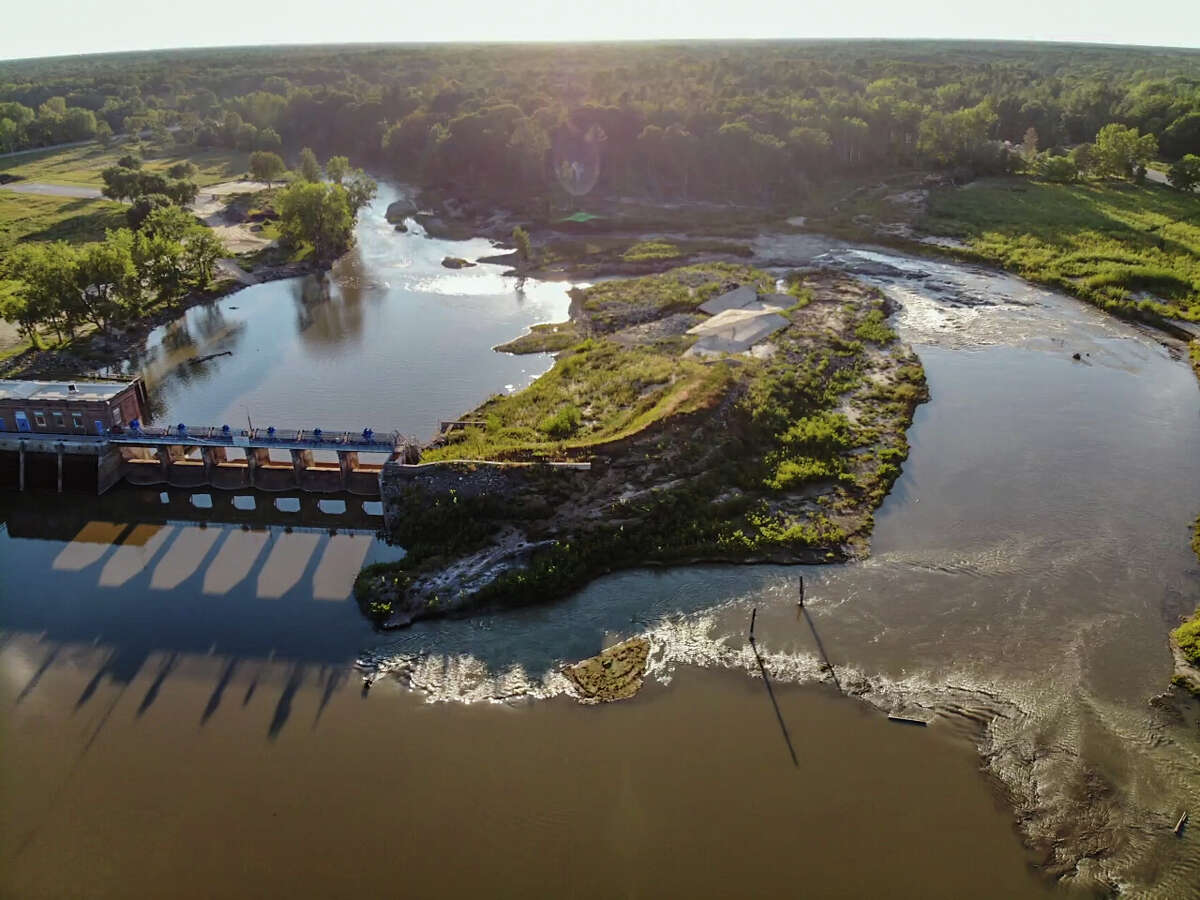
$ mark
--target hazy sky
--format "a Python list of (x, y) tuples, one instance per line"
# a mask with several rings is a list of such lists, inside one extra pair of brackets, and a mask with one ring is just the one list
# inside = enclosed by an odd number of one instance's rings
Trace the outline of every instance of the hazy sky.
[(845, 2), (790, 0), (505, 0), (288, 0), (284, 3), (237, 0), (6, 0), (0, 13), (0, 59), (167, 47), (291, 43), (698, 38), (936, 37), (1051, 40), (1200, 47), (1200, 0), (1165, 0), (1141, 5), (1122, 0), (851, 0)]

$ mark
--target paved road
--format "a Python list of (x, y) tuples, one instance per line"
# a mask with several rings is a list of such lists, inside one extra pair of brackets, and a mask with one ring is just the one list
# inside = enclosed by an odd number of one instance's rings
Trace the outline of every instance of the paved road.
[(99, 199), (103, 196), (99, 188), (75, 185), (67, 185), (20, 181), (0, 185), (0, 190), (6, 190), (21, 193), (73, 198)]

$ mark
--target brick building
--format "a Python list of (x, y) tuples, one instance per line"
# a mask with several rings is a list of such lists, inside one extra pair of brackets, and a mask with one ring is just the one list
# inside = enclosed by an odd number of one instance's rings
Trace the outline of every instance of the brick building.
[(123, 429), (134, 419), (145, 421), (147, 407), (145, 388), (141, 379), (118, 382), (81, 381), (77, 382), (53, 382), (0, 380), (0, 432), (44, 434), (100, 435), (115, 429)]

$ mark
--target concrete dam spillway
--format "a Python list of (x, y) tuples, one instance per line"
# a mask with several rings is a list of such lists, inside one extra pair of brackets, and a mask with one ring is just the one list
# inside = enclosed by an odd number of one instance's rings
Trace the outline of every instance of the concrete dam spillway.
[[(222, 490), (301, 491), (316, 493), (346, 493), (375, 497), (380, 493), (379, 479), (384, 463), (362, 460), (361, 454), (381, 455), (386, 461), (403, 460), (409, 448), (396, 433), (377, 435), (366, 428), (363, 432), (279, 431), (273, 428), (233, 431), (226, 426), (190, 430), (181, 425), (177, 430), (132, 428), (120, 434), (92, 435), (0, 433), (0, 489), (94, 490), (101, 495), (122, 480), (135, 485), (165, 485), (184, 488), (209, 487)], [(319, 459), (317, 455), (336, 455), (336, 462)]]

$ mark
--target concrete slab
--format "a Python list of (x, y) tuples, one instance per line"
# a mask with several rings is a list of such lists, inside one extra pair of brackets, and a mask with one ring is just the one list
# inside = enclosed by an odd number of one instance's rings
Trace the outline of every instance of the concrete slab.
[(742, 308), (756, 301), (758, 297), (756, 289), (751, 285), (742, 285), (735, 289), (710, 299), (698, 307), (701, 311), (714, 316), (727, 310)]
[(776, 312), (753, 309), (731, 309), (723, 312), (689, 330), (689, 334), (697, 335), (700, 339), (686, 352), (688, 356), (713, 355), (723, 353), (742, 353), (789, 324), (789, 320)]

